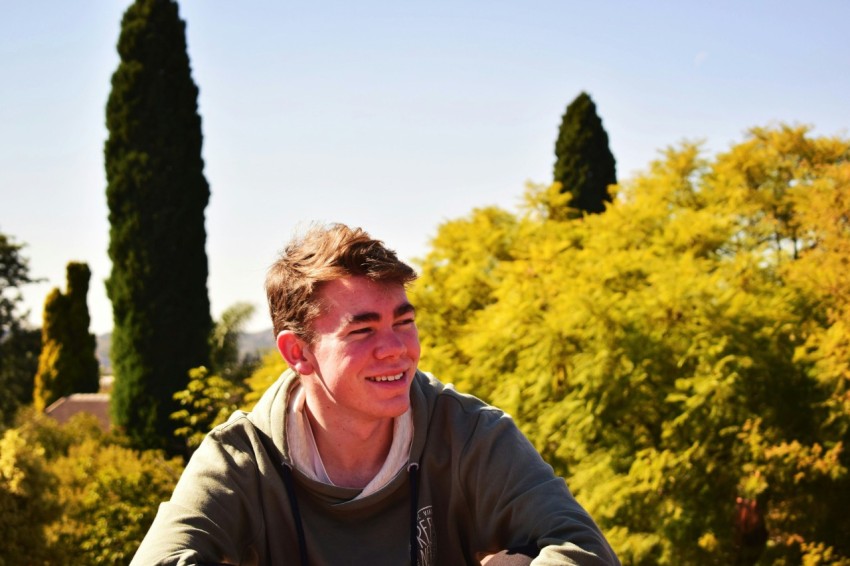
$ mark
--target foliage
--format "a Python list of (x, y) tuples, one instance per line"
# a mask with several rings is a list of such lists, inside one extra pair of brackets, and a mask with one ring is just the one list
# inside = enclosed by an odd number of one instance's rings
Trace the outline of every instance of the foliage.
[(288, 367), (287, 363), (276, 349), (271, 349), (263, 357), (259, 365), (249, 377), (244, 381), (249, 390), (245, 393), (242, 404), (241, 409), (246, 411), (250, 411), (256, 403), (270, 386), (275, 383), (278, 379)]
[(608, 136), (596, 111), (596, 106), (588, 94), (582, 92), (569, 104), (563, 117), (555, 147), (556, 161), (554, 167), (554, 181), (560, 185), (553, 188), (553, 197), (559, 192), (571, 197), (568, 202), (558, 199), (552, 198), (552, 215), (561, 218), (580, 216), (582, 212), (591, 213), (599, 213), (605, 211), (605, 203), (611, 202), (612, 197), (609, 193), (609, 186), (617, 184), (616, 173), (616, 163), (608, 144)]
[(0, 231), (0, 339), (4, 338), (11, 332), (20, 326), (23, 315), (16, 311), (21, 300), (19, 288), (23, 285), (34, 282), (29, 273), (28, 259), (20, 254), (21, 250), (24, 246), (15, 242), (12, 238)]
[[(808, 326), (806, 344), (797, 351), (799, 359), (813, 364), (811, 376), (833, 392), (829, 402), (829, 424), (837, 434), (848, 435), (848, 421), (841, 417), (850, 413), (850, 270), (848, 266), (850, 255), (850, 163), (845, 150), (842, 162), (827, 165), (821, 164), (815, 165), (820, 175), (810, 181), (808, 190), (803, 190), (801, 185), (789, 196), (794, 201), (801, 232), (806, 235), (808, 246), (799, 261), (788, 263), (785, 267), (789, 280), (814, 297), (811, 307), (817, 309), (819, 323)], [(833, 150), (840, 152), (840, 147)]]
[(30, 276), (28, 259), (21, 254), (23, 244), (18, 244), (10, 237), (0, 231), (0, 388), (4, 393), (0, 398), (0, 431), (11, 423), (17, 410), (22, 405), (31, 401), (36, 362), (41, 345), (38, 331), (30, 330), (22, 323), (26, 315), (17, 311), (21, 300), (20, 287), (37, 281)]
[(234, 383), (241, 382), (256, 368), (258, 359), (250, 357), (240, 358), (239, 335), (256, 310), (253, 304), (241, 302), (231, 306), (222, 313), (220, 320), (215, 323), (211, 337), (211, 360), (213, 372)]
[(170, 416), (180, 425), (175, 432), (176, 437), (184, 438), (189, 452), (194, 451), (200, 444), (205, 436), (211, 429), (227, 420), (233, 412), (239, 410), (250, 411), (262, 395), (280, 376), (288, 367), (280, 354), (275, 350), (270, 350), (250, 376), (243, 381), (235, 382), (210, 373), (206, 368), (201, 367), (190, 370), (190, 381), (187, 389), (176, 393), (175, 398), (181, 408)]
[[(476, 328), (463, 324), (495, 301), (493, 293), (501, 282), (498, 266), (513, 259), (512, 253), (518, 224), (513, 215), (495, 207), (473, 210), (468, 218), (450, 221), (442, 225), (432, 244), (431, 253), (419, 264), (421, 277), (411, 292), (411, 297), (418, 310), (427, 314), (416, 319), (423, 351), (427, 352), (432, 360), (443, 360), (452, 365), (465, 365), (469, 361), (459, 345), (476, 332)], [(476, 390), (476, 382), (465, 383), (466, 375), (457, 377), (459, 383), (469, 390)]]
[(55, 479), (48, 471), (43, 460), (45, 450), (38, 446), (32, 447), (17, 429), (8, 429), (0, 439), (0, 530), (3, 534), (3, 550), (0, 554), (0, 565), (18, 564), (18, 557), (25, 556), (34, 563), (44, 563), (50, 556), (46, 549), (47, 538), (45, 528), (55, 517), (59, 505), (54, 496)]
[(41, 329), (18, 328), (0, 341), (0, 388), (4, 393), (0, 398), (0, 431), (11, 424), (19, 408), (33, 402), (34, 378), (38, 368), (38, 360), (41, 349)]
[(209, 187), (203, 173), (201, 121), (197, 111), (198, 90), (191, 77), (184, 23), (179, 17), (177, 4), (170, 0), (137, 0), (125, 11), (118, 46), (120, 63), (114, 74), (105, 116), (109, 134), (105, 147), (105, 157), (110, 227), (109, 255), (114, 265), (106, 287), (113, 306), (114, 327), (111, 356), (116, 379), (112, 396), (113, 422), (124, 429), (136, 447), (163, 447), (173, 436), (174, 423), (168, 418), (177, 408), (172, 394), (187, 387), (189, 368), (209, 365), (209, 338), (212, 327), (206, 284), (208, 269), (205, 247), (204, 211), (209, 199)]
[(168, 499), (182, 470), (180, 459), (166, 460), (161, 452), (151, 450), (140, 452), (115, 444), (104, 444), (96, 438), (88, 438), (70, 447), (67, 455), (56, 460), (52, 466), (60, 485), (59, 497), (64, 509), (63, 520), (53, 524), (49, 532), (55, 540), (55, 546), (67, 560), (77, 564), (121, 565), (129, 562), (153, 521), (160, 502)]
[(226, 421), (231, 414), (240, 407), (247, 388), (243, 385), (210, 373), (206, 367), (192, 368), (189, 373), (190, 379), (187, 389), (175, 393), (174, 397), (181, 409), (170, 415), (180, 426), (174, 431), (177, 437), (186, 439), (186, 445), (190, 452), (194, 451), (201, 443), (206, 434), (214, 427)]
[[(850, 562), (850, 518), (845, 511), (850, 506), (848, 376), (850, 309), (847, 262), (850, 254), (849, 140), (811, 137), (806, 128), (754, 129), (745, 141), (711, 161), (702, 157), (698, 147), (690, 144), (666, 151), (645, 173), (618, 189), (619, 198), (602, 214), (569, 221), (554, 213), (552, 188), (530, 186), (526, 209), (517, 215), (494, 211), (511, 231), (481, 230), (481, 211), (442, 226), (422, 267), (422, 277), (411, 292), (425, 346), (422, 367), (507, 410), (603, 527), (625, 564), (683, 564), (768, 563)], [(469, 307), (451, 310), (460, 288), (479, 297)], [(498, 255), (490, 242), (504, 235)]]
[(242, 406), (250, 389), (245, 381), (261, 362), (249, 357), (240, 360), (239, 336), (244, 325), (254, 313), (254, 306), (248, 303), (238, 303), (225, 310), (220, 320), (216, 322), (211, 338), (213, 372), (202, 366), (190, 370), (187, 388), (174, 394), (174, 399), (181, 408), (170, 415), (178, 426), (175, 431), (176, 437), (185, 439), (187, 449), (191, 453), (198, 447), (207, 433), (216, 426), (226, 421), (231, 414)]
[(53, 418), (37, 411), (32, 406), (21, 411), (16, 420), (16, 429), (26, 440), (28, 445), (37, 450), (43, 451), (43, 458), (47, 461), (52, 461), (67, 454), (70, 447), (88, 438), (100, 439), (109, 443), (123, 444), (124, 440), (120, 436), (104, 434), (96, 417), (85, 413), (77, 414), (64, 424), (60, 424)]
[(67, 266), (67, 293), (63, 294), (59, 289), (55, 289), (46, 297), (42, 326), (42, 349), (35, 381), (34, 401), (37, 410), (42, 410), (61, 397), (75, 393), (97, 392), (99, 388), (98, 362), (95, 355), (95, 336), (89, 332), (90, 318), (86, 301), (91, 273), (86, 263), (71, 262)]
[(161, 501), (169, 497), (182, 470), (180, 459), (167, 460), (159, 451), (139, 452), (126, 447), (123, 439), (100, 431), (95, 417), (82, 413), (63, 426), (38, 412), (30, 411), (20, 414), (18, 426), (7, 431), (0, 445), (0, 520), (3, 526), (4, 544), (0, 564), (8, 557), (18, 564), (25, 555), (27, 564), (73, 563), (82, 565), (127, 564), (149, 527)]

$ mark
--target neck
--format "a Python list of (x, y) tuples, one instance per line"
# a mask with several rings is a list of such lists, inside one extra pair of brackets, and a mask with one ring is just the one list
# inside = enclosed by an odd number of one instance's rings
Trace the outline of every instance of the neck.
[(309, 396), (305, 408), (322, 462), (329, 477), (334, 484), (342, 487), (363, 488), (378, 474), (386, 459), (393, 441), (394, 419), (388, 418), (379, 421), (357, 422), (346, 419), (335, 419), (311, 408)]

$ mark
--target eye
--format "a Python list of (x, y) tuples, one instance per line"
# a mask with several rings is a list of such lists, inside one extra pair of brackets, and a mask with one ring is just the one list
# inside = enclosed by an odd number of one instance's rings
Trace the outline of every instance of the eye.
[(408, 318), (406, 318), (396, 322), (396, 326), (407, 326), (414, 325), (416, 320), (412, 317)]
[(363, 335), (367, 334), (371, 332), (371, 327), (363, 327), (361, 328), (357, 328), (352, 330), (347, 334), (352, 335)]

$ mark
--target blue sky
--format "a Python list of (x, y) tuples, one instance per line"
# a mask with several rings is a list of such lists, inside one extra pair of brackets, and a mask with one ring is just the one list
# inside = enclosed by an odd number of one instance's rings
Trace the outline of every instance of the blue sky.
[[(216, 0), (187, 0), (181, 3), (203, 123), (205, 170), (212, 192), (207, 218), (210, 296), (215, 317), (236, 301), (254, 302), (259, 309), (249, 329), (267, 328), (262, 287), (265, 270), (296, 227), (314, 219), (361, 225), (409, 259), (423, 255), (439, 224), (493, 203), (513, 210), (527, 181), (550, 182), (555, 136), (566, 105), (583, 90), (592, 95), (609, 136), (621, 182), (648, 166), (662, 148), (683, 140), (704, 140), (707, 152), (722, 151), (741, 139), (748, 128), (782, 122), (810, 124), (817, 134), (847, 136), (850, 129), (850, 2), (669, 2), (452, 0), (404, 1), (227, 2)], [(104, 109), (118, 57), (114, 50), (127, 1), (4, 2), (0, 43), (0, 230), (25, 244), (33, 275), (47, 280), (24, 289), (33, 324), (39, 324), (44, 297), (53, 286), (64, 286), (64, 267), (70, 260), (87, 261), (94, 272), (88, 300), (94, 333), (111, 330), (111, 308), (102, 285), (110, 270), (103, 159)]]

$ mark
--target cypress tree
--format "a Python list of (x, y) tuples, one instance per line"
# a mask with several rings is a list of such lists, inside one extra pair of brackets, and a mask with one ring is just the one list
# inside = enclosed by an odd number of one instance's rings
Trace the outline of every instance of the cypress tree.
[(207, 288), (208, 267), (205, 246), (204, 211), (211, 193), (203, 173), (201, 120), (197, 110), (198, 90), (192, 78), (185, 36), (185, 24), (179, 17), (177, 4), (170, 0), (136, 0), (124, 14), (118, 48), (120, 63), (113, 76), (106, 112), (108, 135), (105, 152), (110, 228), (109, 254), (113, 265), (106, 287), (113, 306), (114, 324), (111, 355), (115, 377), (112, 399), (113, 422), (124, 429), (137, 447), (177, 447), (169, 414), (178, 409), (172, 394), (186, 388), (189, 369), (209, 363), (209, 337), (212, 326)]
[(37, 410), (42, 410), (61, 397), (74, 393), (97, 392), (99, 387), (98, 362), (95, 355), (96, 343), (94, 335), (89, 332), (90, 318), (86, 301), (91, 273), (86, 263), (71, 262), (67, 266), (67, 293), (63, 294), (59, 289), (53, 289), (45, 301), (42, 330), (42, 348), (35, 380), (34, 402)]
[(616, 166), (614, 157), (609, 148), (608, 136), (596, 111), (596, 107), (589, 95), (583, 92), (568, 106), (563, 118), (555, 148), (556, 161), (554, 167), (554, 181), (561, 183), (561, 193), (571, 193), (572, 197), (569, 206), (572, 210), (566, 212), (560, 211), (555, 214), (562, 217), (579, 216), (581, 212), (599, 213), (604, 211), (604, 203), (613, 200), (608, 191), (608, 186), (616, 183)]

